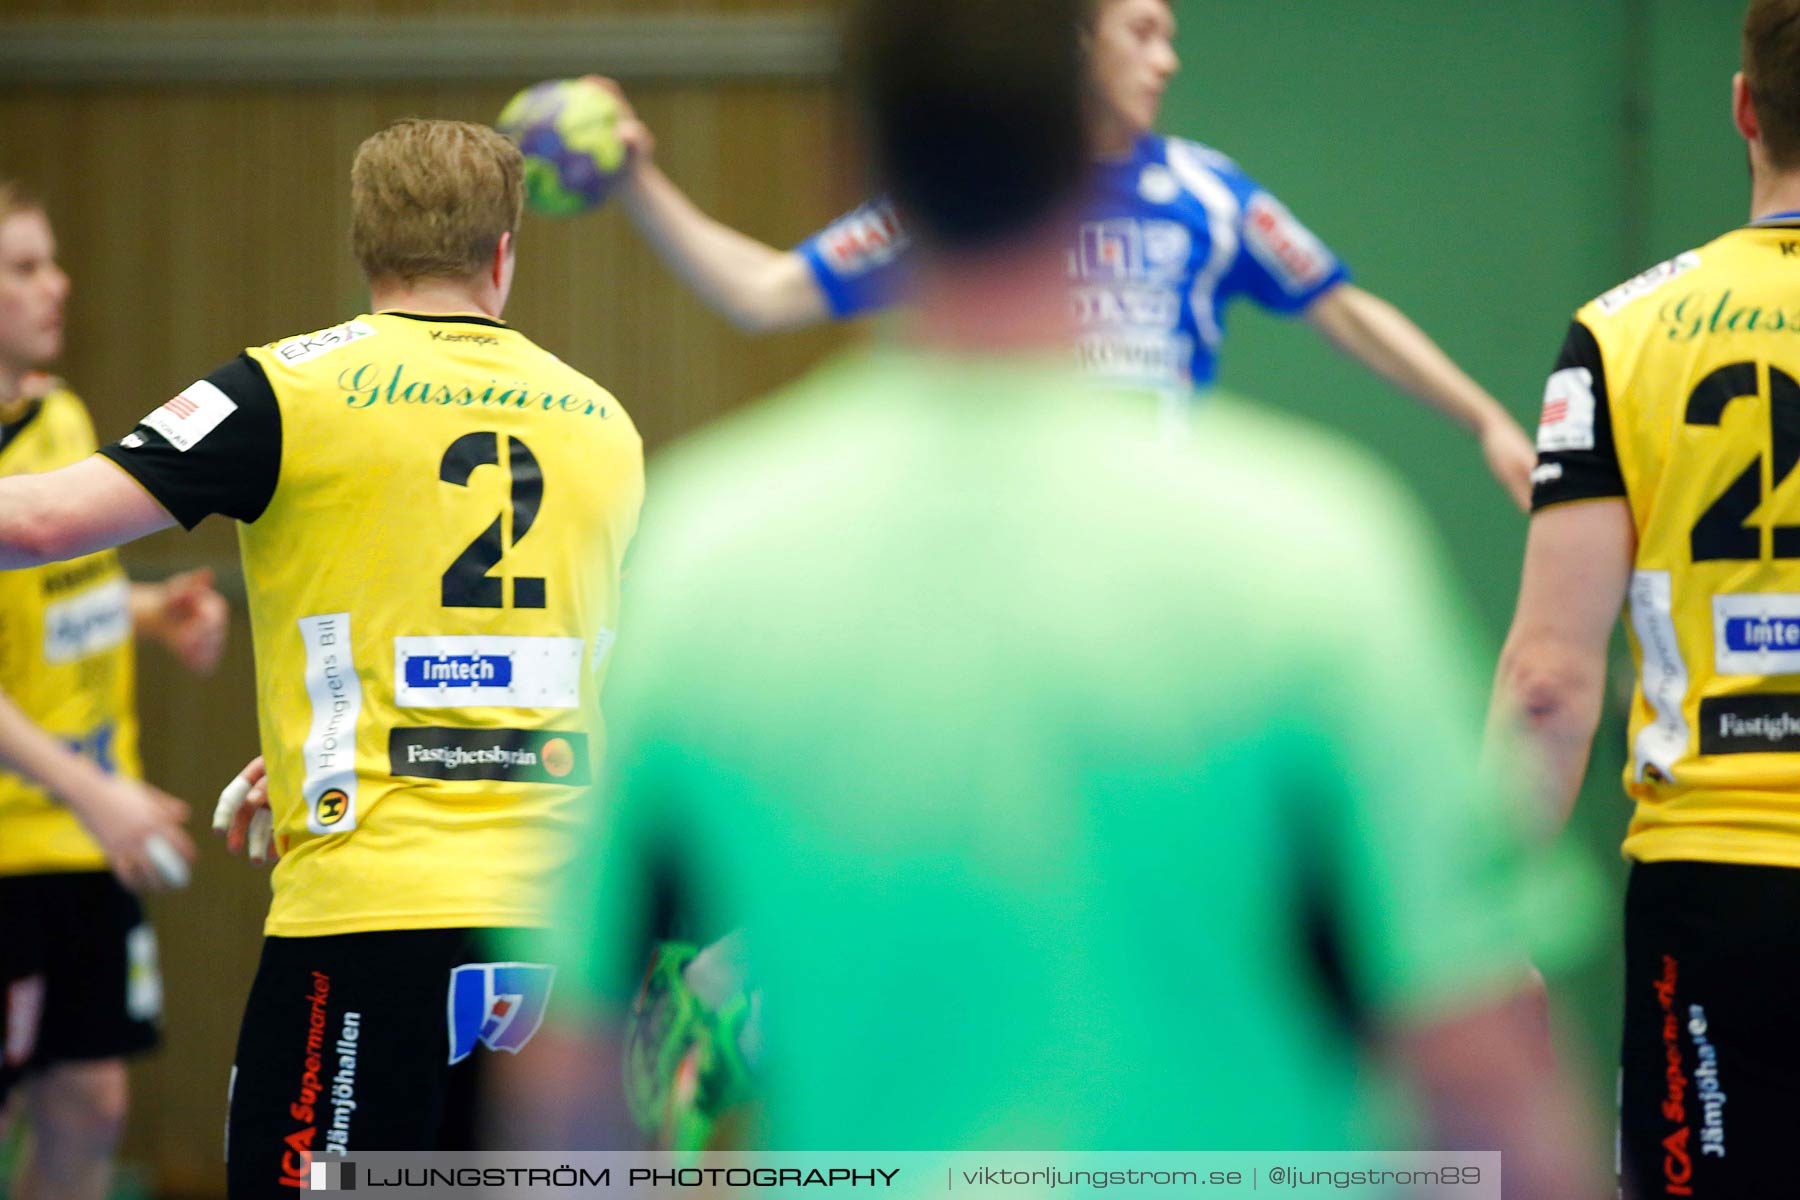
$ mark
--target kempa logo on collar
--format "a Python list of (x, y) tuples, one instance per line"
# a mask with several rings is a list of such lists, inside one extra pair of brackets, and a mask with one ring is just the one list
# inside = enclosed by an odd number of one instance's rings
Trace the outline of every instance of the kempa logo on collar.
[(500, 339), (492, 334), (480, 332), (450, 331), (439, 329), (431, 329), (429, 333), (430, 340), (444, 342), (473, 344), (487, 346), (499, 346)]

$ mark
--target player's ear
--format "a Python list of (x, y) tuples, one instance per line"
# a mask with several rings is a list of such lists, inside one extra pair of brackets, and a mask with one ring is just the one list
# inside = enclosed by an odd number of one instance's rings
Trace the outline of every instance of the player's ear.
[(515, 251), (513, 235), (509, 230), (502, 233), (497, 243), (493, 261), (490, 265), (491, 279), (495, 287), (504, 291), (510, 281)]
[(1742, 137), (1748, 142), (1760, 142), (1760, 124), (1756, 111), (1753, 91), (1743, 71), (1734, 74), (1732, 82), (1732, 112), (1734, 124)]

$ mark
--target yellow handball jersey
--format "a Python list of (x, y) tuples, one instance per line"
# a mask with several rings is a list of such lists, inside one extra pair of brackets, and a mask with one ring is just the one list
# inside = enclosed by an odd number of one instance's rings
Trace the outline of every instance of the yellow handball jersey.
[[(0, 686), (35, 724), (110, 771), (140, 775), (134, 696), (134, 656), (128, 582), (115, 554), (108, 551), (66, 562), (0, 574)], [(0, 768), (0, 875), (106, 870), (105, 857), (71, 813), (26, 779)], [(39, 473), (70, 465), (95, 451), (95, 433), (83, 403), (71, 392), (56, 385), (10, 426), (0, 427), (0, 475)]]
[(1739, 229), (1623, 284), (1580, 309), (1547, 390), (1539, 433), (1534, 508), (1598, 497), (1626, 497), (1639, 542), (1629, 594), (1629, 628), (1638, 677), (1629, 723), (1630, 755), (1624, 782), (1637, 807), (1623, 849), (1636, 861), (1688, 860), (1800, 867), (1800, 480), (1794, 477), (1800, 461), (1800, 213)]
[(566, 855), (580, 797), (602, 756), (599, 690), (615, 627), (622, 557), (636, 526), (643, 488), (641, 438), (611, 394), (505, 325), (479, 317), (379, 313), (249, 351), (163, 406), (107, 453), (189, 528), (214, 511), (237, 518), (255, 648), (261, 733), (280, 853), (266, 933), (286, 937), (419, 928), (519, 926), (544, 923), (541, 887)]

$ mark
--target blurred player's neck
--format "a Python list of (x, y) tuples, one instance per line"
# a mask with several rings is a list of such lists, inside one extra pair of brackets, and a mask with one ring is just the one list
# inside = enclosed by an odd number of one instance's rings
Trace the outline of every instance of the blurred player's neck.
[(1759, 220), (1773, 215), (1800, 211), (1800, 170), (1777, 171), (1758, 164), (1753, 173), (1751, 220)]
[(914, 301), (906, 327), (909, 340), (920, 347), (963, 353), (1012, 353), (1067, 349), (1074, 337), (1074, 324), (1068, 298), (1067, 249), (1059, 221), (1053, 228), (976, 253), (920, 254), (913, 282)]
[(1091, 108), (1088, 117), (1088, 136), (1094, 158), (1105, 161), (1128, 158), (1145, 132), (1111, 111)]
[(495, 287), (484, 278), (479, 280), (453, 280), (425, 279), (408, 282), (384, 281), (371, 283), (371, 306), (374, 311), (398, 311), (425, 315), (480, 314), (499, 321), (504, 300)]
[(16, 421), (23, 413), (28, 400), (23, 392), (22, 382), (27, 372), (0, 361), (0, 425), (10, 424)]

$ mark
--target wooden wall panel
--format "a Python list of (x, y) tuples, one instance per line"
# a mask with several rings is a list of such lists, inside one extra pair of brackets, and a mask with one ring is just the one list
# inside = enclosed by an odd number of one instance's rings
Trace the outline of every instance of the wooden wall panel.
[[(118, 437), (145, 412), (246, 345), (324, 326), (361, 310), (367, 298), (347, 248), (347, 168), (357, 143), (401, 114), (491, 120), (509, 89), (448, 86), (350, 91), (307, 89), (0, 89), (0, 175), (22, 179), (48, 203), (74, 283), (64, 373), (91, 404), (103, 437)], [(794, 376), (852, 335), (834, 329), (778, 338), (743, 338), (691, 299), (639, 242), (620, 211), (564, 221), (527, 217), (511, 320), (543, 344), (615, 390), (653, 446)], [(219, 1152), (225, 1082), (267, 901), (267, 877), (225, 857), (209, 840), (192, 890), (152, 905), (162, 933), (168, 998), (168, 1049), (140, 1069), (126, 1155), (149, 1164), (170, 1194), (220, 1195)], [(779, 245), (798, 240), (858, 196), (858, 181), (835, 153), (830, 89), (818, 84), (649, 87), (635, 97), (661, 139), (660, 160), (704, 208)], [(150, 777), (192, 802), (199, 831), (219, 788), (256, 749), (248, 636), (240, 601), (232, 651), (215, 679), (196, 684), (154, 648), (143, 654), (142, 701)], [(235, 570), (235, 532), (216, 518), (191, 536), (172, 530), (133, 549), (128, 557), (139, 577), (156, 577), (201, 561)], [(57, 14), (150, 9), (134, 0), (53, 0)], [(303, 7), (216, 0), (209, 12)]]
[(5, 0), (0, 17), (59, 18), (257, 17), (262, 16), (295, 17), (342, 15), (363, 18), (369, 17), (534, 15), (587, 16), (599, 14), (697, 14), (786, 13), (835, 9), (837, 0)]
[[(507, 97), (507, 89), (387, 89), (371, 93), (190, 89), (23, 95), (0, 88), (0, 173), (21, 179), (49, 203), (74, 285), (65, 371), (89, 400), (103, 429), (119, 429), (197, 374), (246, 345), (329, 323), (367, 298), (347, 248), (347, 167), (360, 138), (399, 115), (489, 119)], [(775, 339), (742, 339), (690, 298), (636, 238), (621, 212), (605, 210), (573, 221), (529, 217), (521, 234), (520, 277), (508, 317), (532, 335), (615, 389), (652, 439), (658, 441), (792, 373), (838, 339), (831, 330)], [(779, 245), (795, 241), (859, 196), (857, 177), (835, 150), (829, 90), (822, 86), (734, 85), (645, 90), (637, 102), (660, 136), (659, 159), (704, 208)]]

